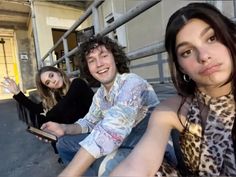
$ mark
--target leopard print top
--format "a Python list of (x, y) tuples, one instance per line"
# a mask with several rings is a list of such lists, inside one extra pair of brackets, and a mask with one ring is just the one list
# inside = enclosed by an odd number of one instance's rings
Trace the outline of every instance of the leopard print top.
[[(212, 98), (204, 93), (197, 92), (192, 102), (188, 113), (184, 131), (180, 134), (180, 146), (183, 156), (184, 161), (186, 166), (193, 174), (201, 176), (215, 176), (224, 175), (228, 176), (231, 175), (236, 176), (236, 166), (233, 146), (233, 142), (231, 138), (231, 132), (235, 116), (235, 110), (234, 97), (232, 93), (228, 95), (216, 98)], [(201, 113), (199, 107), (199, 102), (200, 102), (208, 106), (208, 114), (203, 127), (203, 121), (201, 118)]]

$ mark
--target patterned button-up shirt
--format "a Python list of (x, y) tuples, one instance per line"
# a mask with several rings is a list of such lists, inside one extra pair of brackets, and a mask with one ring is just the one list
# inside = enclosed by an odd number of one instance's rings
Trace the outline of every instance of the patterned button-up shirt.
[(108, 93), (103, 85), (97, 91), (93, 98), (93, 101), (88, 113), (83, 119), (79, 119), (76, 123), (80, 125), (82, 129), (82, 133), (91, 132), (84, 140), (80, 142), (80, 145), (96, 158), (106, 155), (117, 149), (121, 145), (124, 140), (130, 133), (133, 127), (135, 127), (140, 121), (144, 119), (146, 115), (150, 115), (150, 111), (159, 103), (159, 101), (151, 85), (146, 81), (140, 77), (135, 74), (131, 73), (127, 74), (117, 74), (116, 78), (113, 85)]

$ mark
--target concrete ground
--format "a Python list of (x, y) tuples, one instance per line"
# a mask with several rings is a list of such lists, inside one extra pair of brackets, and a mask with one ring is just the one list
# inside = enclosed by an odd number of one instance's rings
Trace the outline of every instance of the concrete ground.
[[(57, 163), (58, 156), (54, 152), (50, 144), (45, 143), (39, 140), (33, 135), (27, 132), (26, 129), (27, 128), (26, 124), (19, 120), (17, 112), (16, 104), (15, 100), (11, 99), (11, 95), (0, 95), (0, 149), (1, 147), (0, 156), (0, 176), (5, 177), (54, 177), (58, 175), (64, 168)], [(171, 84), (155, 84), (153, 86), (160, 100), (162, 100), (176, 93)]]
[(33, 135), (25, 131), (27, 127), (24, 123), (18, 120), (18, 118), (15, 100), (9, 99), (0, 100), (0, 149), (1, 147), (0, 156), (0, 176), (5, 177), (54, 177), (58, 175), (63, 168), (57, 162), (57, 156), (54, 152), (50, 144), (45, 143), (39, 140)]

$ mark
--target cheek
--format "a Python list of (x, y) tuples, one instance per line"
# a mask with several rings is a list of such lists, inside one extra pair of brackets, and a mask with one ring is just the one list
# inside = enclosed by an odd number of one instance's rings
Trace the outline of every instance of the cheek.
[(60, 82), (59, 88), (63, 87), (64, 83), (62, 78)]
[(95, 67), (91, 64), (87, 66), (88, 68), (88, 72), (89, 70), (90, 74), (94, 74), (92, 73), (96, 72), (95, 69)]
[(183, 59), (180, 61), (179, 59), (179, 63), (180, 69), (183, 73), (188, 74), (193, 68), (194, 63), (193, 63), (191, 59)]

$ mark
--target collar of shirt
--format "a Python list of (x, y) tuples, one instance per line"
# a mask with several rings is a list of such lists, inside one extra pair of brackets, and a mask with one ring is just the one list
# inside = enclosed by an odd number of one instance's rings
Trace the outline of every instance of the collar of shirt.
[(121, 83), (120, 85), (122, 79), (121, 74), (117, 73), (116, 76), (115, 80), (110, 90), (109, 91), (108, 93), (107, 91), (103, 85), (101, 85), (102, 92), (103, 96), (103, 98), (109, 102), (113, 102), (112, 101), (119, 90), (119, 89), (121, 85)]

